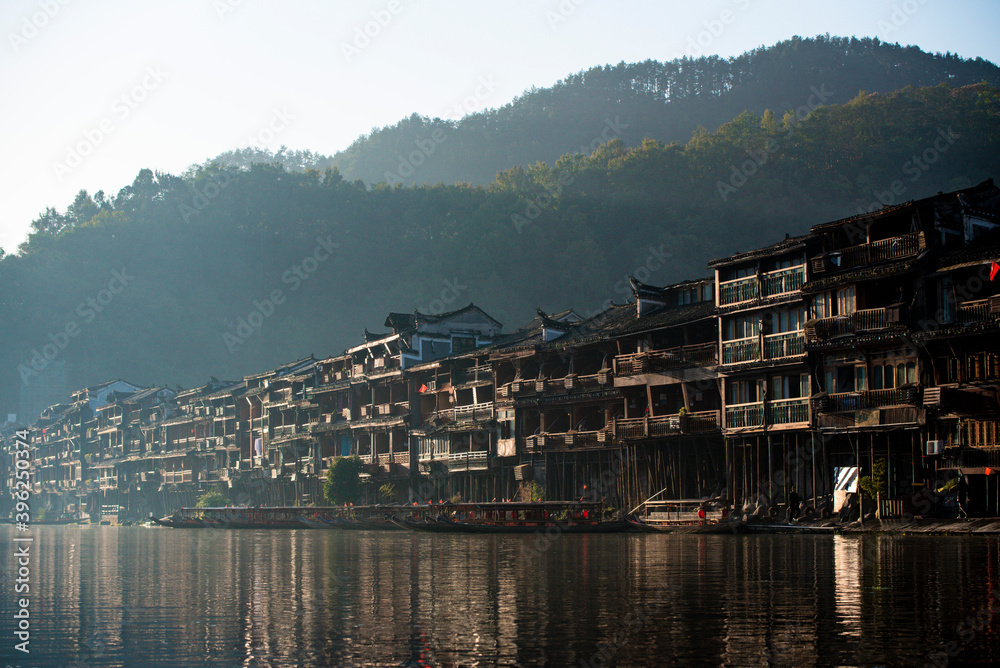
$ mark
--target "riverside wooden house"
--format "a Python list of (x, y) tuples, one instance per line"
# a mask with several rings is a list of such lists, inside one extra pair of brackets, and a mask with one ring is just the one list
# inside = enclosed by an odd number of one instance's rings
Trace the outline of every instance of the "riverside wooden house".
[(430, 499), (458, 494), (467, 499), (474, 498), (491, 499), (504, 494), (497, 475), (506, 452), (499, 450), (494, 405), (494, 374), (487, 349), (481, 349), (411, 366), (409, 371), (412, 402), (410, 429), (412, 466), (419, 477), (426, 477), (428, 483), (420, 496)]
[[(633, 301), (581, 317), (576, 312), (538, 313), (530, 323), (503, 335), (501, 324), (473, 304), (444, 314), (389, 313), (382, 334), (366, 332), (362, 342), (335, 356), (303, 359), (232, 382), (215, 381), (189, 391), (139, 387), (120, 380), (76, 391), (67, 403), (51, 406), (31, 427), (34, 504), (55, 510), (82, 506), (94, 517), (113, 513), (134, 519), (191, 504), (206, 490), (220, 489), (236, 502), (275, 505), (321, 502), (323, 477), (336, 456), (360, 456), (370, 502), (381, 483), (392, 482), (399, 500), (425, 501), (459, 495), (470, 500), (521, 498), (540, 488), (548, 499), (602, 498), (613, 506), (630, 507), (662, 489), (664, 498), (724, 496), (740, 504), (781, 504), (793, 484), (806, 500), (832, 494), (834, 467), (857, 467), (866, 476), (880, 458), (889, 464), (882, 514), (916, 510), (914, 491), (934, 500), (933, 491), (958, 473), (969, 479), (971, 512), (1000, 514), (1000, 355), (1000, 279), (989, 271), (1000, 255), (1000, 191), (991, 183), (813, 226), (807, 234), (710, 262), (711, 276), (658, 287), (632, 280)], [(2, 431), (4, 481), (13, 488), (12, 427)], [(5, 495), (0, 512), (11, 508)]]
[(610, 441), (626, 449), (626, 460), (636, 462), (642, 476), (648, 478), (647, 487), (666, 487), (664, 498), (697, 498), (707, 493), (720, 493), (726, 484), (722, 467), (715, 464), (725, 461), (722, 443), (722, 404), (719, 390), (717, 324), (713, 277), (662, 287), (648, 286), (632, 278), (635, 316), (620, 323), (613, 334), (616, 348), (613, 364), (614, 384), (622, 393), (622, 405), (610, 424)]
[(614, 306), (581, 321), (572, 311), (549, 316), (539, 309), (535, 322), (521, 332), (522, 336), (498, 347), (490, 353), (496, 367), (498, 403), (502, 400), (501, 429), (514, 438), (515, 450), (519, 458), (514, 480), (521, 483), (533, 480), (544, 488), (549, 498), (574, 499), (593, 495), (595, 483), (603, 471), (615, 465), (606, 452), (611, 423), (621, 407), (621, 392), (614, 387), (612, 365), (614, 350), (606, 333), (623, 314), (624, 307)]
[[(718, 370), (722, 379), (723, 426), (732, 465), (729, 472), (736, 499), (757, 499), (763, 495), (770, 502), (777, 494), (784, 495), (788, 486), (803, 483), (800, 469), (789, 470), (788, 462), (808, 439), (812, 420), (810, 404), (814, 381), (805, 345), (806, 302), (801, 287), (809, 280), (810, 270), (807, 260), (815, 250), (815, 238), (805, 235), (708, 263), (715, 270), (717, 291), (719, 360)], [(800, 486), (805, 496), (811, 496), (813, 482), (810, 476), (808, 488)], [(773, 483), (775, 471), (782, 471), (779, 485)]]
[[(988, 183), (956, 193), (943, 194), (812, 227), (823, 251), (810, 258), (814, 276), (802, 289), (810, 298), (812, 319), (806, 325), (807, 343), (817, 370), (819, 391), (814, 397), (815, 426), (823, 442), (827, 466), (847, 466), (860, 462), (864, 471), (881, 459), (887, 464), (886, 501), (879, 510), (885, 514), (914, 511), (912, 500), (940, 486), (941, 479), (959, 472), (983, 477), (969, 480), (978, 488), (973, 495), (986, 504), (985, 461), (990, 461), (989, 444), (979, 442), (974, 428), (962, 435), (960, 426), (989, 423), (983, 418), (996, 410), (996, 387), (973, 361), (972, 387), (966, 374), (971, 360), (986, 360), (999, 346), (985, 333), (996, 329), (997, 319), (989, 310), (989, 296), (997, 292), (987, 277), (998, 247), (987, 232), (996, 226), (997, 188)], [(999, 513), (994, 485), (990, 512)], [(947, 442), (948, 457), (942, 456)]]

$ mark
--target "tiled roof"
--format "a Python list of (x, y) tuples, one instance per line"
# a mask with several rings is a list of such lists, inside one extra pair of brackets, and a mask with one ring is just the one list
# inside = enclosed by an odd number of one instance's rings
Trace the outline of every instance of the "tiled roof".
[(777, 254), (804, 247), (806, 243), (812, 235), (802, 235), (795, 237), (790, 237), (776, 243), (763, 247), (744, 252), (734, 254), (727, 257), (709, 261), (708, 266), (712, 268), (740, 262), (759, 257), (764, 257)]
[(612, 335), (621, 336), (681, 325), (713, 317), (716, 313), (716, 308), (713, 301), (706, 301), (678, 307), (665, 307), (638, 318), (634, 318), (632, 322), (623, 323)]

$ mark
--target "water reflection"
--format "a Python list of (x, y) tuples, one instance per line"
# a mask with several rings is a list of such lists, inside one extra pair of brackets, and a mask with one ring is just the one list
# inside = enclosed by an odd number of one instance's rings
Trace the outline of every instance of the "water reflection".
[[(1000, 563), (997, 538), (771, 536), (578, 535), (560, 537), (441, 535), (360, 532), (179, 530), (100, 527), (43, 527), (34, 529), (32, 572), (32, 665), (132, 666), (145, 665), (279, 666), (284, 665), (663, 665), (669, 662), (776, 665), (922, 663), (947, 646), (960, 661), (987, 660), (1000, 646), (988, 605)], [(12, 638), (13, 581), (1, 578), (2, 638)], [(958, 629), (956, 623), (980, 612), (990, 619), (978, 629)], [(9, 548), (11, 532), (4, 529), (1, 537)], [(12, 642), (1, 648), (7, 660)]]

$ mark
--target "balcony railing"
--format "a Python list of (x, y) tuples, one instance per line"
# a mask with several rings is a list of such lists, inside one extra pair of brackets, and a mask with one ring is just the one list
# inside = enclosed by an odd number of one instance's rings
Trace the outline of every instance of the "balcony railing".
[(805, 264), (796, 266), (767, 272), (762, 275), (762, 287), (763, 297), (773, 297), (794, 292), (800, 289), (805, 280)]
[(407, 451), (402, 453), (393, 453), (393, 462), (398, 465), (405, 466), (409, 466), (410, 460), (410, 455)]
[(645, 417), (641, 418), (615, 419), (613, 427), (615, 437), (628, 440), (665, 437), (680, 434), (704, 433), (719, 429), (720, 411), (702, 411), (692, 413)]
[(163, 482), (167, 484), (177, 484), (193, 482), (194, 479), (192, 470), (183, 470), (181, 471), (165, 471), (163, 475)]
[(478, 404), (473, 404), (462, 406), (457, 406), (453, 409), (455, 421), (461, 423), (466, 422), (478, 422), (491, 420), (493, 416), (493, 402), (485, 402)]
[(760, 360), (760, 345), (758, 336), (750, 337), (728, 341), (724, 341), (722, 345), (722, 363), (726, 365)]
[(1000, 421), (966, 420), (959, 424), (959, 444), (972, 447), (995, 447), (1000, 446)]
[(721, 306), (736, 304), (757, 299), (759, 297), (758, 286), (758, 280), (756, 276), (749, 276), (751, 277), (740, 278), (724, 282), (720, 282), (719, 291), (719, 302)]
[(964, 303), (958, 306), (956, 315), (957, 322), (961, 324), (969, 324), (987, 321), (997, 317), (990, 313), (990, 299), (983, 299)]
[(821, 341), (842, 336), (850, 336), (860, 332), (878, 331), (904, 327), (901, 321), (901, 307), (897, 305), (888, 307), (860, 310), (850, 314), (814, 320), (806, 327), (806, 336), (809, 341)]
[(718, 363), (718, 347), (714, 342), (694, 345), (684, 346), (658, 351), (652, 351), (616, 356), (614, 362), (616, 375), (621, 376), (634, 375), (687, 366), (710, 366)]
[(488, 468), (488, 451), (475, 451), (477, 452), (453, 453), (448, 455), (448, 467), (450, 471), (461, 470), (480, 470)]
[(831, 394), (819, 400), (818, 411), (826, 413), (831, 413), (870, 409), (883, 407), (905, 405), (916, 406), (919, 398), (919, 388), (913, 384), (898, 388), (879, 390), (867, 390), (855, 392)]
[(861, 267), (874, 263), (905, 258), (916, 254), (926, 248), (926, 241), (923, 232), (917, 232), (877, 241), (867, 244), (860, 244), (836, 251), (814, 259), (814, 269), (818, 271), (831, 271)]
[(768, 424), (785, 424), (809, 422), (809, 398), (796, 398), (794, 399), (773, 400), (767, 403)]
[[(803, 330), (766, 335), (763, 339), (764, 351), (763, 359), (777, 359), (805, 354), (805, 334)], [(758, 361), (762, 360), (759, 337), (755, 336), (722, 342), (722, 364), (727, 365)]]
[(797, 331), (766, 335), (764, 338), (764, 351), (766, 359), (775, 359), (800, 355), (805, 354), (805, 338), (804, 331), (800, 330)]
[(751, 427), (759, 427), (764, 425), (764, 402), (756, 402), (752, 403), (726, 406), (726, 428), (731, 429)]

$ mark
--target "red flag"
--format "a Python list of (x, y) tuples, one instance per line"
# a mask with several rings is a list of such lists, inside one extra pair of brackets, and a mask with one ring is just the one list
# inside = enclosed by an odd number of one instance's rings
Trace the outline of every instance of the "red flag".
[(427, 389), (427, 388), (426, 384), (422, 384), (419, 390), (419, 393), (424, 393)]
[(995, 261), (991, 265), (990, 280), (992, 281), (1000, 269), (1000, 265)]
[(985, 475), (987, 475), (988, 476), (992, 474), (992, 469), (988, 467), (985, 470)]

